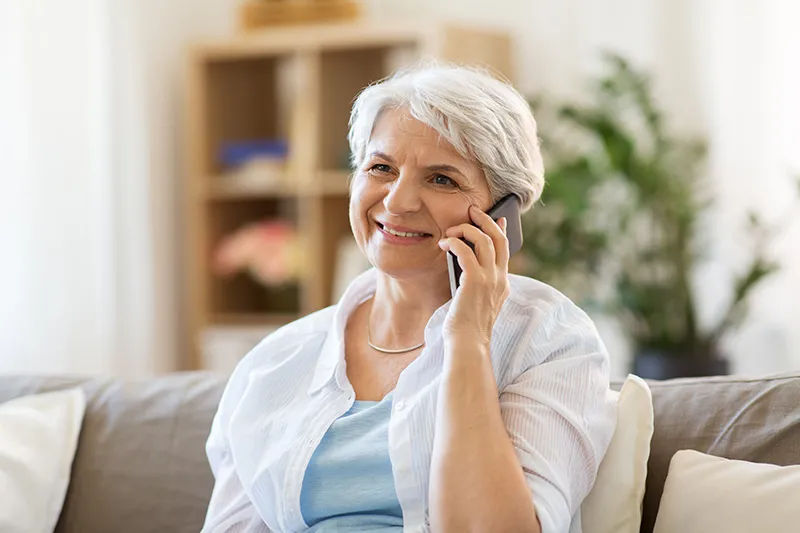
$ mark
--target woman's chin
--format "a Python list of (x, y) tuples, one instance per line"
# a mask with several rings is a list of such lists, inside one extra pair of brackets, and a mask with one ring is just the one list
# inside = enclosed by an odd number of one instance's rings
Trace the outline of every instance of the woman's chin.
[(446, 274), (446, 268), (441, 268), (445, 265), (434, 265), (432, 261), (424, 261), (419, 258), (415, 258), (411, 259), (407, 256), (394, 258), (382, 257), (372, 263), (378, 271), (393, 278), (424, 278), (431, 281)]

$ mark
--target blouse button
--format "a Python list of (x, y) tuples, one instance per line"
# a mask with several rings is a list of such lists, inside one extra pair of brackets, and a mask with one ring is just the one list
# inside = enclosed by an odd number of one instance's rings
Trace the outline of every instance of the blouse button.
[(401, 411), (404, 409), (405, 405), (404, 401), (400, 400), (402, 401), (398, 401), (396, 405), (396, 410)]

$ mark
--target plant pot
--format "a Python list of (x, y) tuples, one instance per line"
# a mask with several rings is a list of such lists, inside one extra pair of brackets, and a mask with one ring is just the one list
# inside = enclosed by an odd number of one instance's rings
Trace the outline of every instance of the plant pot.
[(636, 353), (633, 362), (633, 374), (645, 379), (662, 380), (684, 377), (699, 377), (721, 375), (727, 375), (729, 371), (729, 363), (727, 359), (717, 358), (693, 357), (689, 355), (672, 353), (665, 351), (646, 349)]

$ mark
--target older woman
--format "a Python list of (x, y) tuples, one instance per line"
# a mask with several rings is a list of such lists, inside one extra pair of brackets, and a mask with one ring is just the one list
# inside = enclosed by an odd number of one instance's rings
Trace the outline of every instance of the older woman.
[[(351, 182), (350, 221), (354, 237), (374, 268), (354, 280), (338, 304), (291, 323), (264, 339), (238, 366), (226, 387), (206, 448), (216, 481), (203, 532), (547, 532), (580, 532), (579, 506), (591, 487), (614, 429), (615, 404), (608, 392), (608, 355), (590, 319), (563, 295), (537, 280), (507, 274), (509, 255), (505, 220), (495, 221), (484, 212), (505, 194), (516, 194), (525, 210), (537, 200), (543, 187), (543, 169), (534, 119), (525, 100), (510, 86), (478, 70), (449, 66), (434, 66), (402, 72), (363, 91), (353, 106), (349, 137), (355, 170)], [(445, 253), (453, 251), (463, 271), (460, 288), (451, 300)]]

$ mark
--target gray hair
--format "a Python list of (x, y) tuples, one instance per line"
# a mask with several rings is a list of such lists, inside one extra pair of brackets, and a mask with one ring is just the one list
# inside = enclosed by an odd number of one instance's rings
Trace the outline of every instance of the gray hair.
[(388, 78), (369, 86), (359, 94), (352, 108), (348, 138), (351, 152), (351, 163), (355, 169), (363, 165), (367, 146), (375, 123), (382, 111), (388, 108), (405, 108), (417, 120), (434, 129), (463, 156), (475, 160), (483, 169), (494, 202), (511, 192), (520, 197), (523, 211), (528, 209), (540, 198), (544, 184), (544, 167), (537, 134), (537, 126), (529, 105), (523, 96), (509, 84), (480, 69), (449, 64), (430, 64), (399, 71)]

